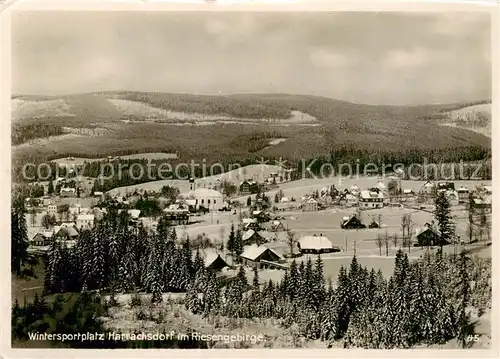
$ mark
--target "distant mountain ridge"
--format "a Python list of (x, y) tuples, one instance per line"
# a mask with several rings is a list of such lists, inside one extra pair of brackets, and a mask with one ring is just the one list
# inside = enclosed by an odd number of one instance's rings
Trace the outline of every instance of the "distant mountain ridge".
[(250, 154), (254, 156), (282, 156), (286, 158), (312, 157), (328, 153), (335, 148), (346, 146), (374, 151), (399, 151), (403, 149), (422, 149), (426, 150), (475, 146), (491, 148), (491, 139), (470, 129), (443, 125), (452, 111), (489, 101), (477, 101), (460, 104), (403, 106), (365, 105), (308, 95), (266, 94), (240, 94), (219, 96), (126, 91), (111, 91), (63, 96), (15, 96), (12, 100), (13, 119), (20, 138), (37, 127), (43, 133), (58, 126), (71, 134), (14, 148), (14, 155), (24, 158), (58, 158), (61, 153), (77, 157), (117, 155), (145, 152), (179, 152), (183, 157), (206, 156), (213, 158), (245, 158)]

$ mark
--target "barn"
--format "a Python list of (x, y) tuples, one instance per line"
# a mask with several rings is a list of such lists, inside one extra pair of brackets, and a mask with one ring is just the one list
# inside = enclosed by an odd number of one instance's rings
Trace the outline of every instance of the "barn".
[(271, 249), (266, 246), (259, 246), (253, 245), (245, 248), (244, 252), (240, 255), (243, 265), (260, 268), (266, 267), (268, 262), (274, 262), (278, 263), (283, 260), (283, 257), (278, 253)]
[(427, 224), (425, 228), (417, 232), (417, 246), (428, 246), (447, 245), (451, 243), (441, 239), (441, 234), (438, 230)]
[(362, 224), (360, 220), (356, 214), (354, 214), (349, 217), (343, 217), (341, 225), (342, 230), (343, 229), (360, 229), (365, 228), (367, 227), (363, 224)]

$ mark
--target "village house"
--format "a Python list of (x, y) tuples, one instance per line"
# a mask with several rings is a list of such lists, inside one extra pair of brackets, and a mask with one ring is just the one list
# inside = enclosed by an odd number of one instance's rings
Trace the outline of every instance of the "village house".
[(417, 235), (416, 233), (417, 241), (417, 246), (429, 246), (446, 245), (450, 243), (441, 239), (441, 233), (429, 223), (426, 223), (425, 228), (420, 230), (416, 229)]
[(409, 197), (413, 197), (415, 194), (413, 190), (411, 189), (403, 189), (403, 196), (408, 198)]
[(275, 220), (271, 223), (270, 230), (274, 232), (285, 231), (286, 229), (284, 225), (281, 221), (277, 220)]
[(57, 212), (57, 206), (53, 204), (47, 206), (47, 213), (50, 214), (56, 214)]
[(350, 207), (354, 207), (358, 205), (359, 201), (358, 197), (350, 193), (345, 193), (344, 198), (346, 206)]
[(324, 237), (321, 233), (320, 236), (312, 235), (314, 236), (304, 236), (299, 240), (298, 247), (301, 253), (306, 254), (312, 253), (316, 254), (337, 252), (341, 250), (333, 246), (332, 242), (325, 236)]
[(240, 195), (244, 195), (253, 194), (257, 193), (259, 189), (259, 186), (257, 182), (249, 180), (245, 180), (240, 184), (239, 189), (239, 191)]
[(223, 194), (219, 192), (212, 189), (202, 188), (198, 188), (181, 195), (185, 199), (190, 199), (194, 200), (195, 211), (202, 207), (207, 209), (210, 211), (217, 211), (224, 207), (224, 203), (223, 198)]
[(220, 254), (207, 254), (207, 255), (204, 260), (205, 269), (215, 271), (220, 271), (225, 268), (229, 267), (229, 265), (226, 260), (221, 257)]
[(459, 204), (464, 203), (468, 203), (469, 199), (469, 191), (467, 187), (461, 186), (461, 187), (456, 190), (456, 191), (458, 195), (458, 200)]
[(354, 214), (350, 216), (344, 216), (342, 219), (341, 228), (344, 229), (362, 229), (367, 227), (363, 224), (362, 224), (357, 214)]
[(240, 255), (243, 265), (260, 268), (267, 268), (275, 266), (284, 259), (280, 254), (266, 246), (259, 246), (253, 245), (245, 248), (242, 254)]
[(261, 210), (257, 210), (252, 212), (252, 216), (258, 223), (262, 223), (267, 222), (270, 220), (270, 216), (265, 212)]
[(250, 245), (254, 244), (259, 245), (266, 243), (266, 239), (261, 236), (258, 232), (252, 229), (249, 229), (243, 234), (242, 239), (243, 245)]
[(449, 191), (447, 190), (455, 191), (455, 184), (452, 182), (438, 182), (437, 185), (437, 191)]
[(371, 209), (382, 208), (384, 205), (384, 196), (382, 192), (364, 190), (360, 192), (359, 207), (361, 209)]
[(77, 229), (87, 228), (88, 229), (93, 227), (94, 225), (94, 218), (95, 218), (93, 214), (78, 214), (76, 220), (76, 225)]
[(319, 208), (319, 204), (317, 200), (311, 197), (307, 198), (302, 202), (302, 210), (310, 212), (311, 211), (317, 211)]
[(62, 187), (60, 190), (60, 196), (63, 197), (75, 197), (76, 195), (76, 189), (71, 187)]
[[(215, 251), (211, 249), (206, 249), (198, 253), (203, 260), (203, 262), (206, 269), (218, 272), (227, 267), (229, 267), (227, 260), (223, 258), (220, 254)], [(194, 251), (192, 253), (192, 260), (194, 261), (198, 252)]]
[(426, 181), (422, 187), (423, 192), (429, 195), (432, 194), (433, 190), (435, 186), (434, 182), (430, 181)]
[(376, 221), (374, 220), (373, 219), (371, 223), (370, 223), (368, 227), (371, 229), (373, 229), (380, 228), (380, 224)]
[(30, 244), (33, 246), (38, 246), (38, 247), (51, 245), (50, 244), (53, 236), (53, 231), (43, 231), (36, 233), (34, 237), (30, 240)]
[(53, 231), (55, 237), (59, 238), (63, 238), (66, 240), (75, 240), (78, 238), (79, 234), (75, 227), (77, 225), (74, 223), (69, 222), (71, 223), (62, 223), (62, 224), (58, 226), (54, 226)]
[(492, 205), (491, 196), (483, 198), (475, 198), (473, 199), (474, 209), (479, 210), (484, 210), (485, 213), (491, 213), (492, 207)]
[(189, 210), (187, 206), (182, 204), (175, 203), (167, 207), (163, 211), (164, 217), (170, 224), (175, 225), (189, 224)]

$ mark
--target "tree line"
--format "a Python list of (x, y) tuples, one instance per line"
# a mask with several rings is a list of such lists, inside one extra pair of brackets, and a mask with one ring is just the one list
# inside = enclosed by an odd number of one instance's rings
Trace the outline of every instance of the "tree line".
[(21, 122), (16, 122), (12, 124), (12, 145), (18, 145), (39, 138), (46, 138), (50, 136), (55, 136), (62, 135), (64, 131), (62, 126), (56, 124), (46, 123), (43, 121), (39, 121), (35, 122), (31, 122), (27, 123)]
[[(62, 241), (53, 241), (46, 258), (44, 290), (45, 294), (102, 290), (110, 292), (112, 297), (117, 293), (144, 291), (152, 294), (151, 302), (160, 303), (164, 292), (186, 292), (186, 307), (210, 320), (223, 316), (238, 318), (272, 318), (280, 325), (294, 329), (295, 336), (311, 339), (321, 339), (331, 345), (339, 343), (346, 347), (381, 348), (403, 348), (421, 344), (436, 344), (456, 337), (466, 346), (467, 337), (473, 333), (474, 327), (469, 314), (470, 308), (476, 308), (480, 313), (491, 306), (491, 260), (465, 256), (464, 252), (457, 256), (427, 251), (423, 258), (410, 262), (406, 254), (399, 250), (396, 255), (394, 271), (389, 279), (385, 279), (381, 271), (369, 270), (358, 263), (355, 256), (347, 270), (341, 267), (335, 287), (330, 280), (325, 280), (323, 260), (319, 255), (314, 263), (309, 257), (306, 261), (292, 261), (282, 280), (260, 284), (258, 270), (254, 268), (253, 282), (249, 284), (243, 267), (239, 268), (236, 276), (231, 279), (222, 279), (206, 268), (199, 250), (193, 255), (193, 248), (188, 237), (179, 241), (176, 232), (162, 217), (155, 233), (128, 226), (128, 214), (111, 209), (94, 228), (82, 232), (74, 247), (68, 249)], [(13, 270), (20, 267), (27, 242), (25, 225), (20, 214), (22, 209), (12, 209)], [(240, 252), (238, 232), (230, 231), (236, 246), (233, 251)]]
[[(434, 180), (447, 177), (454, 173), (456, 177), (460, 175), (466, 179), (473, 175), (486, 180), (491, 178), (491, 163), (483, 163), (478, 174), (475, 174), (476, 167), (467, 165), (467, 162), (474, 162), (481, 161), (491, 158), (491, 150), (478, 146), (461, 147), (438, 149), (401, 149), (400, 151), (372, 150), (348, 146), (341, 146), (331, 150), (328, 155), (318, 156), (297, 164), (297, 169), (300, 174), (308, 170), (315, 175), (331, 175), (331, 173), (322, 173), (322, 166), (328, 164), (332, 166), (335, 175), (356, 175), (357, 168), (363, 176), (365, 167), (371, 175), (391, 173), (395, 168), (391, 167), (385, 168), (384, 165), (402, 166), (407, 170), (411, 164), (421, 164), (422, 166), (413, 166), (411, 173), (405, 171), (406, 176), (420, 177), (424, 180), (424, 175), (430, 180)], [(433, 167), (424, 168), (424, 164), (437, 164), (437, 170)], [(464, 164), (462, 170), (459, 167), (461, 160)], [(374, 163), (378, 168), (373, 168)]]
[(280, 325), (293, 329), (297, 336), (309, 339), (319, 339), (333, 346), (336, 342), (345, 347), (372, 348), (407, 348), (420, 344), (426, 345), (443, 343), (453, 338), (458, 338), (464, 347), (468, 345), (467, 338), (475, 332), (470, 316), (470, 307), (474, 306), (482, 312), (488, 307), (491, 296), (491, 276), (488, 272), (492, 262), (482, 259), (471, 259), (463, 253), (458, 257), (427, 252), (422, 259), (410, 262), (406, 254), (399, 250), (396, 255), (394, 274), (386, 280), (381, 271), (369, 271), (358, 263), (355, 256), (348, 269), (340, 268), (336, 286), (329, 281), (326, 286), (323, 271), (323, 261), (319, 255), (314, 264), (310, 259), (298, 263), (293, 260), (282, 281), (275, 282), (271, 280), (263, 285), (259, 285), (258, 272), (255, 268), (253, 283), (249, 285), (242, 267), (233, 281), (224, 287), (214, 274), (203, 270), (198, 273), (187, 294), (186, 307), (212, 321), (221, 316), (258, 319), (273, 318)]

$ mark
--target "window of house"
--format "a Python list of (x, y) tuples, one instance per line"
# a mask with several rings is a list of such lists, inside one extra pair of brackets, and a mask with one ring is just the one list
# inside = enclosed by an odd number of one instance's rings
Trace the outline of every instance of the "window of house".
[(214, 198), (214, 204), (216, 204), (216, 200)]
[(204, 199), (201, 199), (201, 204), (204, 204)]
[(210, 205), (210, 199), (207, 200), (208, 205)]

